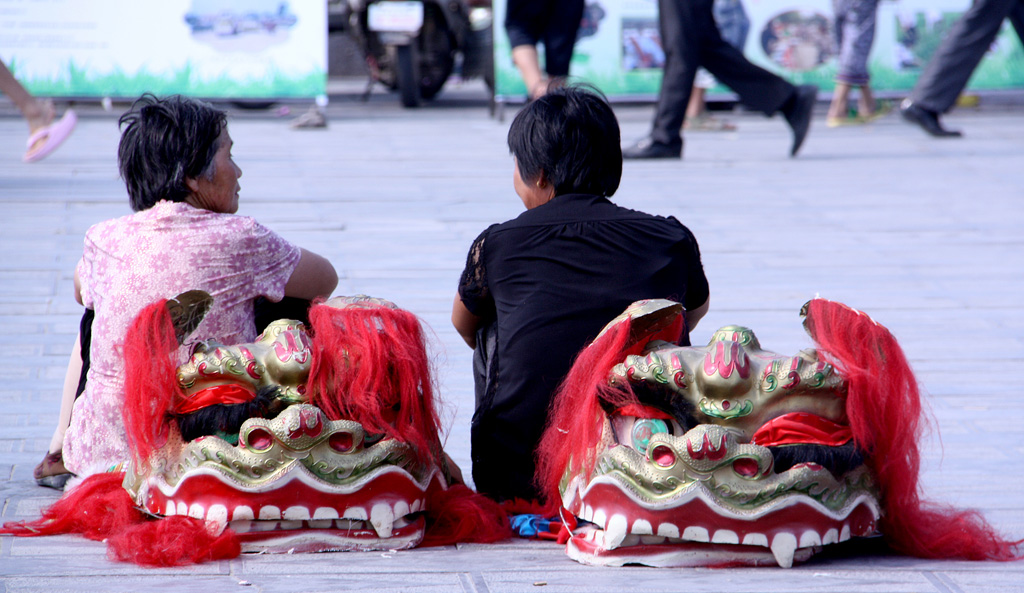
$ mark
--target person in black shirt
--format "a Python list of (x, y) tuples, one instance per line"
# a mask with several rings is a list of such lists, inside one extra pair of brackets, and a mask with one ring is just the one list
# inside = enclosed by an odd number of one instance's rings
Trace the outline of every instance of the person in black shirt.
[(487, 228), (472, 244), (453, 306), (452, 323), (474, 352), (476, 406), (471, 429), (471, 453), (476, 489), (497, 500), (537, 499), (534, 452), (546, 423), (549, 403), (577, 353), (598, 334), (602, 327), (635, 300), (664, 297), (684, 304), (688, 329), (692, 329), (708, 308), (709, 290), (694, 235), (675, 218), (655, 216), (619, 207), (607, 199), (618, 189), (622, 168), (619, 127), (614, 114), (602, 97), (580, 86), (557, 89), (531, 103), (518, 114), (509, 129), (508, 144), (515, 163), (514, 188), (528, 210), (513, 220)]

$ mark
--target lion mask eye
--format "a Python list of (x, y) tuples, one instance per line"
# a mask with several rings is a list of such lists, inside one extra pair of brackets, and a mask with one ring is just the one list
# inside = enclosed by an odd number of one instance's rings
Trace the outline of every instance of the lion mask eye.
[[(612, 417), (611, 421), (616, 440), (619, 444), (627, 446), (642, 454), (646, 453), (652, 438), (657, 434), (680, 435), (684, 432), (678, 423), (659, 410), (622, 410)], [(631, 412), (641, 415), (627, 415)]]
[(637, 418), (634, 422), (631, 431), (631, 441), (632, 447), (641, 453), (646, 453), (651, 437), (656, 434), (663, 433), (670, 434), (670, 430), (665, 420), (658, 419), (644, 418)]

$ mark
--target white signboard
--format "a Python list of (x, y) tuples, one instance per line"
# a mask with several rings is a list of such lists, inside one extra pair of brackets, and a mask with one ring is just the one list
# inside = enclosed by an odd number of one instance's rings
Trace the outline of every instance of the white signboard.
[(0, 0), (0, 56), (21, 82), (34, 94), (44, 96), (132, 98), (149, 91), (159, 95), (178, 93), (207, 98), (312, 98), (326, 93), (327, 49), (326, 4), (319, 0)]

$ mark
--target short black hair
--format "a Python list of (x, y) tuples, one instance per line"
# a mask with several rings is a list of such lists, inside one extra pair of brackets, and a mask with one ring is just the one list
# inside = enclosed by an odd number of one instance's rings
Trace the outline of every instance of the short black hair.
[(583, 193), (609, 197), (614, 194), (620, 183), (622, 171), (622, 156), (619, 125), (613, 111), (599, 91), (587, 85), (573, 85), (555, 89), (533, 101), (517, 114), (509, 129), (508, 138), (509, 149), (516, 160), (522, 179), (531, 184), (542, 175), (555, 188), (555, 195)]
[(119, 118), (119, 127), (122, 131), (118, 152), (119, 171), (127, 187), (131, 206), (134, 211), (146, 210), (162, 200), (178, 202), (184, 201), (190, 193), (185, 181), (209, 174), (218, 148), (218, 139), (227, 122), (226, 112), (201, 101), (178, 95), (161, 98), (147, 92), (134, 102), (131, 109)]

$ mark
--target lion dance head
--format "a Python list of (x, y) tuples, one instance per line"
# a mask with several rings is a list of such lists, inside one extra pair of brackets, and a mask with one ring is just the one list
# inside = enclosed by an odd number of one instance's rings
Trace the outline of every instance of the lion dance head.
[(828, 546), (854, 538), (882, 535), (896, 551), (932, 558), (1011, 559), (1015, 543), (1001, 540), (977, 513), (923, 505), (918, 494), (920, 399), (916, 381), (898, 345), (886, 329), (863, 314), (837, 303), (817, 299), (804, 306), (805, 326), (819, 348), (785, 356), (764, 350), (752, 330), (738, 326), (722, 327), (703, 348), (678, 346), (685, 313), (678, 303), (660, 300), (635, 302), (580, 354), (557, 397), (539, 452), (540, 483), (559, 508), (568, 530), (567, 555), (585, 564), (672, 566), (778, 565), (787, 568)]
[(455, 481), (443, 450), (431, 374), (419, 319), (389, 302), (367, 297), (335, 298), (309, 309), (310, 329), (296, 319), (273, 321), (253, 344), (224, 345), (212, 339), (198, 344), (186, 364), (175, 363), (179, 344), (199, 323), (212, 301), (206, 293), (194, 291), (152, 305), (139, 314), (125, 341), (126, 377), (124, 419), (131, 455), (116, 472), (89, 477), (34, 522), (4, 527), (21, 536), (72, 532), (107, 540), (112, 558), (161, 567), (236, 556), (242, 552), (281, 552), (390, 550), (467, 541), (495, 541), (510, 535), (506, 516), (498, 505)]

